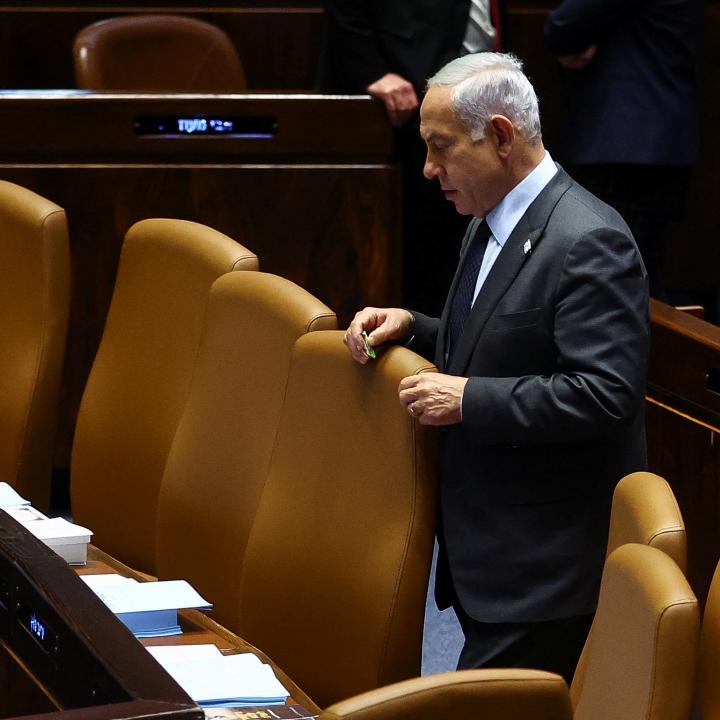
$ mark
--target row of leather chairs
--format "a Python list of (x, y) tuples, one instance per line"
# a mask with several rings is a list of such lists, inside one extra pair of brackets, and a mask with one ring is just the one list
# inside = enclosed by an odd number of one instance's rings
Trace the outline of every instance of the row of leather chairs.
[[(322, 707), (341, 699), (325, 716), (355, 718), (543, 717), (676, 719), (687, 718), (692, 690), (698, 618), (697, 603), (683, 577), (685, 530), (669, 486), (657, 477), (642, 472), (621, 481), (614, 496), (608, 554), (598, 613), (569, 694), (559, 677), (531, 671), (472, 671), (390, 684), (418, 673), (424, 595), (434, 517), (433, 439), (402, 412), (395, 395), (401, 377), (433, 368), (405, 348), (393, 348), (366, 368), (350, 361), (330, 310), (289, 281), (257, 271), (257, 259), (243, 247), (209, 228), (181, 221), (150, 220), (134, 225), (125, 239), (107, 325), (81, 406), (73, 449), (71, 484), (75, 517), (95, 530), (97, 544), (132, 565), (164, 577), (186, 577), (216, 604), (217, 619), (269, 653)], [(16, 186), (0, 183), (0, 222), (24, 253), (16, 252), (17, 268), (28, 255), (40, 266), (30, 241), (47, 245), (49, 233), (67, 251), (63, 211)], [(715, 586), (708, 603), (703, 631), (702, 676), (714, 678), (720, 641)], [(39, 349), (13, 360), (19, 366), (45, 354)], [(23, 323), (7, 296), (2, 298), (17, 326)], [(705, 691), (706, 707), (714, 707), (713, 693)], [(30, 306), (40, 285), (30, 286)]]
[[(241, 245), (212, 229), (186, 221), (155, 219), (134, 224), (125, 237), (106, 325), (80, 405), (71, 459), (71, 502), (74, 519), (94, 530), (94, 543), (127, 564), (160, 577), (185, 577), (215, 604), (215, 619), (267, 651), (320, 705), (419, 673), (422, 627), (435, 517), (435, 445), (432, 431), (413, 422), (397, 401), (397, 387), (402, 377), (435, 368), (404, 347), (387, 350), (368, 368), (351, 361), (331, 309), (288, 280), (257, 271), (257, 258)], [(32, 203), (43, 199), (4, 182), (0, 191)], [(7, 334), (2, 345), (14, 354), (13, 339)], [(20, 279), (23, 262), (15, 262), (15, 276)], [(29, 263), (43, 264), (29, 251)], [(30, 280), (27, 295), (37, 290)], [(67, 250), (67, 232), (60, 239)]]
[(597, 613), (569, 691), (559, 676), (538, 671), (518, 669), (471, 670), (413, 679), (365, 693), (330, 706), (320, 716), (320, 720), (450, 720), (458, 717), (481, 720), (687, 720), (691, 717), (712, 720), (720, 716), (720, 687), (717, 680), (720, 669), (720, 565), (715, 573), (705, 609), (698, 652), (698, 604), (684, 577), (686, 545), (684, 525), (672, 491), (663, 479), (650, 473), (636, 473), (621, 480), (614, 493), (607, 561), (603, 576)]

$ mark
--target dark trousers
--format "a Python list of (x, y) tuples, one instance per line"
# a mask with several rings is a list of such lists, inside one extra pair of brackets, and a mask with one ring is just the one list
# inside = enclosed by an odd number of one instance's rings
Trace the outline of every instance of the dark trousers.
[(534, 623), (489, 623), (479, 622), (468, 616), (457, 603), (454, 607), (465, 636), (465, 643), (458, 662), (457, 669), (519, 667), (543, 670), (560, 674), (570, 684), (593, 619), (593, 614)]

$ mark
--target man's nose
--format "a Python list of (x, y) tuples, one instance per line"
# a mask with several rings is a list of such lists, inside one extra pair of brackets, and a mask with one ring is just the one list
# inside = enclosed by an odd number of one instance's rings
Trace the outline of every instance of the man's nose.
[(423, 170), (423, 173), (426, 178), (430, 180), (441, 176), (442, 170), (441, 166), (434, 162), (428, 158), (425, 162)]

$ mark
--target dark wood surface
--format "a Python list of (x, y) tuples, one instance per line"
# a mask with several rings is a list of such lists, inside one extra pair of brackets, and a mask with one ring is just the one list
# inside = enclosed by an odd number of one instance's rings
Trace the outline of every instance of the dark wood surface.
[[(204, 613), (196, 610), (180, 610), (179, 619), (183, 631), (182, 635), (159, 638), (144, 638), (139, 641), (143, 646), (190, 644), (214, 644), (223, 654), (252, 653), (256, 655), (264, 662), (272, 666), (278, 679), (290, 693), (287, 704), (299, 704), (314, 712), (319, 712), (319, 708), (303, 690), (279, 667), (262, 651), (217, 623)], [(91, 545), (89, 552), (87, 565), (76, 569), (79, 574), (115, 573), (134, 578), (139, 581), (154, 580), (151, 576), (136, 571)]]
[[(207, 4), (182, 0), (157, 0), (151, 3), (138, 0), (78, 0), (65, 4), (18, 0), (0, 5), (0, 88), (59, 88), (73, 86), (71, 51), (73, 35), (84, 25), (111, 15), (155, 11), (197, 15), (224, 28), (237, 46), (246, 68), (250, 89), (306, 90), (314, 86), (323, 28), (322, 3), (316, 0), (216, 0)], [(690, 188), (690, 212), (687, 220), (673, 226), (669, 240), (666, 280), (670, 289), (690, 291), (690, 297), (712, 294), (720, 287), (720, 244), (715, 240), (720, 226), (720, 183), (715, 170), (720, 162), (714, 133), (720, 119), (720, 101), (715, 90), (715, 69), (720, 61), (720, 1), (705, 0), (702, 42), (699, 64), (701, 91), (701, 153)], [(562, 160), (561, 131), (564, 104), (561, 71), (544, 44), (542, 28), (547, 13), (558, 3), (547, 0), (507, 0), (506, 47), (521, 57), (540, 97), (545, 142), (557, 159)]]
[[(5, 712), (52, 720), (128, 720), (162, 715), (165, 720), (202, 720), (203, 712), (144, 650), (127, 628), (122, 624), (64, 561), (4, 512), (0, 512), (0, 642), (4, 651), (0, 656), (0, 696), (15, 696), (3, 704)], [(42, 623), (45, 643), (28, 629), (31, 614)], [(42, 692), (32, 692), (32, 684)]]
[[(400, 170), (391, 160), (392, 135), (381, 108), (368, 98), (323, 98), (308, 96), (109, 96), (47, 97), (0, 96), (0, 168), (0, 178), (24, 185), (64, 207), (68, 216), (71, 248), (72, 292), (69, 335), (64, 375), (60, 436), (56, 464), (67, 468), (76, 412), (109, 306), (123, 235), (134, 222), (147, 217), (171, 217), (198, 221), (220, 230), (258, 254), (262, 270), (287, 277), (317, 296), (336, 312), (344, 325), (361, 306), (393, 304), (400, 302)], [(259, 140), (220, 137), (146, 138), (134, 134), (133, 123), (138, 114), (276, 116), (278, 136)]]
[(652, 341), (647, 394), (647, 426), (650, 469), (666, 478), (674, 491), (686, 524), (688, 547), (688, 577), (699, 599), (704, 602), (716, 564), (720, 558), (720, 381), (715, 379), (715, 371), (720, 372), (720, 328), (656, 301), (652, 301), (651, 336)]

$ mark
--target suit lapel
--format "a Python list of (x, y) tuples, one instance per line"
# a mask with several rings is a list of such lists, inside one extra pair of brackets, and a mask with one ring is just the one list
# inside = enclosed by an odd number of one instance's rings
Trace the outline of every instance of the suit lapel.
[[(446, 372), (456, 375), (464, 375), (477, 342), (490, 316), (501, 299), (537, 246), (542, 240), (545, 227), (556, 204), (571, 185), (572, 181), (560, 167), (557, 173), (533, 202), (515, 227), (502, 249), (476, 299), (457, 347), (453, 353), (452, 361)], [(438, 345), (442, 342), (442, 354), (438, 359), (444, 359), (445, 339), (447, 328), (449, 301), (442, 315)], [(448, 298), (452, 298), (458, 276), (457, 272)]]

